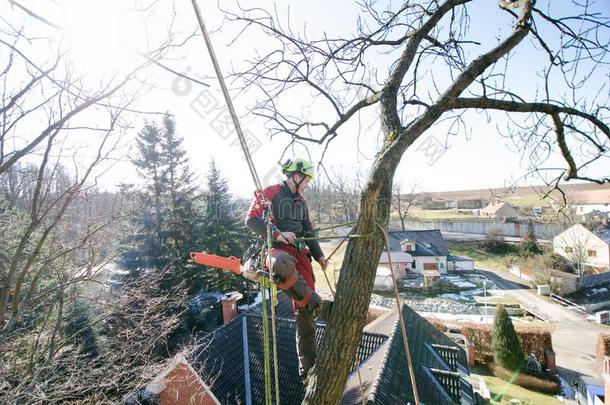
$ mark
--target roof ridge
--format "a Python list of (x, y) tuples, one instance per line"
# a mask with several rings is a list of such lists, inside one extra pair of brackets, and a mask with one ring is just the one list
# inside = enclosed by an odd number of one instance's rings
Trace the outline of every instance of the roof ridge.
[[(388, 336), (388, 339), (374, 352), (378, 353), (383, 348), (383, 356), (380, 361), (372, 383), (368, 391), (368, 397), (375, 403), (382, 375), (386, 369), (386, 365), (391, 354), (389, 349), (392, 347), (393, 342), (396, 337), (399, 326), (399, 320), (394, 311), (387, 311), (391, 314), (385, 315), (386, 319), (393, 315), (395, 316), (392, 329), (392, 333)], [(360, 365), (362, 367), (366, 362)], [(371, 355), (369, 359), (373, 356)]]

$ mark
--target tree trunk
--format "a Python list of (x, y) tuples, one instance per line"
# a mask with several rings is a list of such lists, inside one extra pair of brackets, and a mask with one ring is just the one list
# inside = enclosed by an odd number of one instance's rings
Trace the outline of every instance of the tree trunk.
[[(349, 240), (340, 273), (339, 281), (331, 316), (311, 378), (313, 389), (308, 391), (304, 400), (305, 404), (322, 404), (335, 403), (341, 396), (343, 384), (336, 381), (345, 381), (356, 352), (368, 309), (378, 261), (384, 245), (379, 227), (387, 227), (390, 209), (392, 179), (396, 165), (380, 165), (382, 159), (378, 159), (361, 195), (361, 211), (355, 232), (358, 235), (367, 235)], [(354, 290), (361, 293), (353, 294)]]

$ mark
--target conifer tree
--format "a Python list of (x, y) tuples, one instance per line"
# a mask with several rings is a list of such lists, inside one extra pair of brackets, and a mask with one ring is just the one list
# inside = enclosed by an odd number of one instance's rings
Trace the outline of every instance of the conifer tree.
[[(236, 211), (231, 197), (226, 179), (222, 178), (221, 173), (212, 159), (207, 175), (207, 189), (205, 193), (206, 208), (203, 229), (207, 247), (209, 251), (222, 256), (240, 256), (246, 248), (249, 232), (243, 223), (243, 213)], [(213, 282), (215, 288), (222, 291), (235, 287), (234, 275), (226, 272), (216, 272), (212, 271), (216, 276)]]
[(199, 225), (202, 219), (201, 214), (196, 211), (197, 190), (189, 164), (182, 146), (182, 139), (176, 133), (174, 120), (167, 114), (161, 127), (155, 123), (147, 123), (136, 138), (137, 154), (132, 160), (145, 183), (140, 190), (130, 190), (133, 198), (132, 216), (132, 226), (135, 230), (128, 243), (128, 248), (123, 257), (123, 264), (130, 269), (145, 268), (161, 268), (171, 263), (182, 265), (187, 262), (189, 252), (201, 244)]
[(522, 256), (530, 256), (537, 255), (542, 253), (542, 249), (538, 243), (535, 233), (533, 222), (529, 222), (526, 235), (522, 241), (519, 248)]
[(504, 306), (500, 305), (497, 310), (494, 319), (494, 324), (492, 334), (492, 349), (495, 362), (509, 370), (514, 371), (518, 370), (522, 365), (524, 360), (520, 343), (512, 322)]

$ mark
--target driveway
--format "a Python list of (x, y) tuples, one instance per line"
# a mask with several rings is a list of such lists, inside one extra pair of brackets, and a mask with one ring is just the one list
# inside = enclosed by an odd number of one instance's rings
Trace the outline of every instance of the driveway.
[(528, 288), (520, 279), (507, 272), (501, 272), (479, 269), (477, 272), (493, 280), (497, 285), (522, 303), (524, 307), (530, 309), (535, 313), (539, 314), (555, 326), (552, 333), (553, 347), (556, 353), (556, 362), (560, 376), (569, 382), (579, 375), (587, 375), (597, 377), (601, 377), (595, 361), (597, 337), (599, 333), (610, 333), (610, 326), (596, 324), (585, 319), (584, 316), (537, 295), (535, 290)]

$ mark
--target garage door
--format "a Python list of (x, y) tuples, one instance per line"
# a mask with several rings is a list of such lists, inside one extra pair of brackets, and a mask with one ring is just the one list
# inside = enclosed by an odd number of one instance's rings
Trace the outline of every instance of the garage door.
[(438, 270), (438, 264), (436, 263), (423, 263), (423, 269), (426, 270)]

